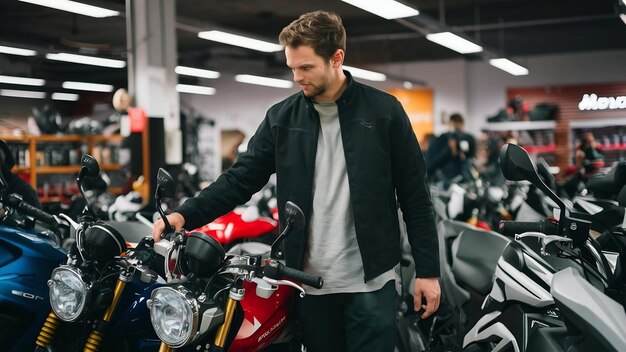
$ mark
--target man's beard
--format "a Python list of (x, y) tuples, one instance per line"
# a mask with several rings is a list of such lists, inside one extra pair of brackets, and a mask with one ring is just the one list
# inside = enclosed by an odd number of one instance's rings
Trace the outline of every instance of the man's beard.
[(323, 94), (326, 92), (327, 88), (326, 86), (312, 86), (313, 90), (310, 92), (303, 91), (306, 97), (314, 99), (314, 98)]
[(306, 97), (313, 99), (323, 94), (328, 90), (329, 84), (328, 80), (324, 80), (318, 85), (310, 84), (309, 87), (311, 87), (313, 91), (307, 92), (303, 91)]

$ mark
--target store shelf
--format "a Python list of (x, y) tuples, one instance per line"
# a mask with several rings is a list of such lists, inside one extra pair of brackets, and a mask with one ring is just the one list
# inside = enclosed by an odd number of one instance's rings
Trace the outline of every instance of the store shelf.
[(555, 144), (551, 144), (549, 145), (541, 146), (529, 145), (521, 146), (529, 153), (548, 153), (553, 152), (557, 149)]
[(81, 170), (79, 165), (71, 165), (69, 166), (49, 166), (37, 167), (37, 173), (40, 174), (56, 174), (73, 173), (77, 173)]
[(108, 190), (109, 192), (117, 195), (121, 195), (123, 193), (124, 189), (123, 187), (110, 187)]
[[(45, 158), (41, 157), (42, 153), (41, 147), (46, 145), (58, 143), (63, 144), (74, 144), (79, 154), (85, 145), (87, 153), (93, 154), (100, 144), (120, 144), (124, 138), (120, 135), (25, 135), (20, 136), (10, 135), (0, 135), (0, 139), (12, 144), (26, 144), (26, 150), (27, 160), (22, 160), (20, 165), (13, 169), (15, 173), (29, 174), (31, 186), (37, 190), (39, 184), (38, 179), (38, 175), (49, 174), (73, 174), (80, 172), (80, 165), (68, 165), (62, 166), (42, 165)], [(121, 165), (114, 163), (101, 166), (101, 169), (105, 171), (114, 171), (121, 170)], [(56, 148), (55, 144), (52, 148)]]
[(117, 171), (122, 169), (120, 168), (122, 168), (120, 164), (106, 164), (100, 166), (101, 171)]
[(123, 140), (123, 136), (118, 134), (114, 135), (99, 135), (89, 136), (88, 138), (93, 142), (105, 142), (110, 143), (114, 142), (118, 143), (122, 141)]
[[(88, 140), (90, 136), (72, 135), (42, 135), (33, 137), (32, 138), (36, 138), (37, 142), (84, 142)], [(32, 137), (23, 137), (26, 138), (30, 138)]]
[(61, 202), (62, 200), (62, 198), (60, 197), (56, 197), (52, 196), (54, 197), (39, 197), (40, 202), (43, 203), (48, 203)]
[(600, 128), (614, 126), (626, 126), (626, 117), (622, 118), (610, 118), (594, 119), (578, 121), (572, 121), (568, 124), (571, 129), (590, 128)]
[(1, 139), (6, 142), (11, 142), (15, 143), (18, 142), (27, 143), (29, 142), (28, 137), (24, 136), (4, 135), (3, 134), (0, 138)]
[(30, 167), (13, 167), (12, 171), (13, 173), (22, 174), (26, 174), (30, 173), (31, 169)]
[(556, 121), (510, 121), (508, 122), (498, 122), (490, 123), (486, 124), (485, 129), (492, 131), (513, 131), (536, 130), (548, 130), (556, 128)]
[(598, 144), (597, 147), (599, 149), (602, 151), (619, 151), (626, 150), (626, 145), (622, 144), (612, 144), (607, 146), (607, 145)]

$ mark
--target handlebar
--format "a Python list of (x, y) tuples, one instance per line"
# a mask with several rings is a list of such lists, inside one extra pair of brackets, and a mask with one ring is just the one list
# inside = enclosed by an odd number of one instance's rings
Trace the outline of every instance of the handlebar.
[(323, 279), (320, 277), (311, 275), (299, 270), (287, 267), (281, 263), (275, 260), (271, 260), (267, 265), (263, 267), (262, 275), (274, 279), (287, 278), (295, 281), (318, 289), (323, 286)]
[(15, 194), (10, 194), (7, 198), (8, 205), (18, 210), (26, 215), (31, 216), (37, 220), (42, 222), (46, 224), (55, 229), (58, 227), (58, 223), (55, 217), (30, 204), (26, 202), (19, 196)]
[(546, 220), (541, 220), (537, 222), (530, 222), (508, 221), (502, 220), (499, 224), (499, 232), (506, 236), (512, 236), (523, 233), (528, 232), (540, 232), (549, 235), (557, 235), (558, 224), (556, 221)]

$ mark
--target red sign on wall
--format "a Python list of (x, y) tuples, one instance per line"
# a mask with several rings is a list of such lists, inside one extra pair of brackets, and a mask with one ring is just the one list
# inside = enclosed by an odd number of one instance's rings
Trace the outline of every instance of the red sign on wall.
[(146, 112), (143, 108), (128, 108), (127, 112), (128, 112), (130, 128), (130, 132), (134, 133), (137, 132), (143, 132), (146, 126), (147, 120)]

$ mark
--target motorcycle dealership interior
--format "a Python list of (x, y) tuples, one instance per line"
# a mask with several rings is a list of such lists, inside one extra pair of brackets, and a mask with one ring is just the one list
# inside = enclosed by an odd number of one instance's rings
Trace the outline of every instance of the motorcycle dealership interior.
[[(394, 96), (405, 111), (424, 159), (417, 161), (427, 179), (438, 239), (441, 298), (438, 312), (425, 318), (414, 311), (415, 255), (420, 239), (402, 220), (406, 209), (398, 187), (401, 258), (396, 268), (395, 351), (626, 351), (626, 213), (626, 0), (0, 0), (0, 351), (217, 351), (304, 350), (293, 305), (301, 295), (322, 285), (322, 279), (289, 267), (289, 237), (306, 233), (313, 206), (282, 200), (277, 175), (234, 209), (204, 209), (220, 217), (185, 232), (158, 219), (192, 198), (245, 156), (254, 133), (302, 135), (295, 126), (267, 133), (268, 109), (308, 88), (295, 80), (279, 38), (282, 29), (303, 14), (323, 9), (340, 15), (347, 34), (343, 69), (356, 81)], [(166, 240), (155, 243), (152, 236), (154, 224), (162, 224)], [(245, 164), (224, 183), (245, 182)], [(375, 117), (363, 116), (360, 125), (376, 130)], [(370, 170), (372, 174), (399, 182), (388, 170)], [(403, 140), (385, 126), (386, 140)], [(286, 161), (276, 160), (272, 167), (285, 169)], [(215, 197), (231, 203), (229, 194)], [(275, 148), (276, 158), (288, 147)]]

